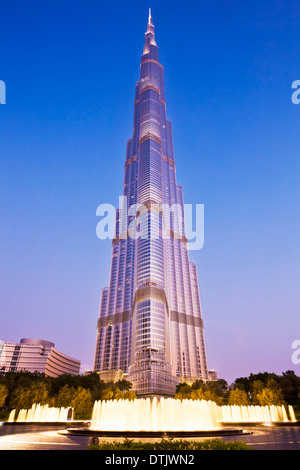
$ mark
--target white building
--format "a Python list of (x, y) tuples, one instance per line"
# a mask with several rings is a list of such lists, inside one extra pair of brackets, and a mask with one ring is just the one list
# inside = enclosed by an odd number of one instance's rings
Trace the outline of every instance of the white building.
[(80, 369), (80, 361), (70, 357), (60, 352), (55, 348), (55, 344), (51, 342), (39, 339), (24, 338), (18, 343), (1, 342), (0, 349), (0, 373), (2, 374), (10, 371), (15, 372), (23, 371), (44, 373), (47, 376), (56, 377), (63, 374), (79, 375)]

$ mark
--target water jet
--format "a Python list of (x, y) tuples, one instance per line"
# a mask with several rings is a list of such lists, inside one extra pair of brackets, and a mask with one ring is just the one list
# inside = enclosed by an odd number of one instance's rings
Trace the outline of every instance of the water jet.
[(67, 429), (69, 433), (96, 435), (100, 437), (176, 437), (215, 436), (233, 434), (243, 434), (245, 430), (238, 428), (229, 428), (228, 425), (240, 426), (246, 424), (270, 424), (294, 422), (294, 415), (289, 407), (289, 417), (284, 406), (219, 406), (213, 401), (166, 398), (145, 398), (140, 398), (132, 400), (95, 401), (92, 417), (88, 427)]
[(11, 411), (8, 419), (7, 424), (63, 424), (73, 420), (73, 409), (69, 407), (50, 407), (47, 405), (42, 405), (37, 403), (32, 405), (31, 409), (22, 409), (18, 410), (14, 409)]
[[(94, 403), (91, 421), (84, 423), (83, 427), (67, 427), (65, 432), (80, 435), (90, 435), (102, 437), (181, 437), (218, 436), (233, 434), (246, 434), (240, 426), (255, 425), (262, 425), (293, 424), (297, 423), (293, 407), (275, 406), (241, 406), (233, 405), (219, 406), (213, 401), (153, 397), (151, 398), (140, 398), (132, 400), (118, 400), (98, 401)], [(52, 408), (47, 405), (34, 404), (29, 410), (11, 411), (7, 424), (66, 424), (74, 425), (72, 408)]]

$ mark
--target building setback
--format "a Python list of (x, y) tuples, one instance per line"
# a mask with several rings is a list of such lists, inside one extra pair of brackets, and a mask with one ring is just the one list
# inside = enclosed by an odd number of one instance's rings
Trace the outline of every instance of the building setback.
[[(109, 287), (102, 290), (97, 331), (94, 371), (105, 371), (122, 370), (128, 377), (138, 395), (173, 395), (180, 380), (191, 381), (210, 378), (207, 363), (196, 266), (190, 262), (184, 220), (170, 218), (166, 237), (161, 236), (166, 223), (159, 207), (177, 205), (184, 217), (182, 188), (176, 182), (171, 123), (166, 116), (163, 66), (159, 62), (159, 55), (150, 12), (140, 68), (140, 77), (135, 90), (133, 136), (127, 142), (123, 199), (126, 203), (127, 216), (124, 224), (123, 211), (117, 209), (116, 231), (112, 246), (112, 257)], [(127, 229), (137, 218), (130, 208), (143, 207), (138, 215), (141, 232), (147, 231), (148, 237), (132, 237)]]
[(54, 377), (64, 374), (78, 375), (80, 372), (80, 361), (70, 357), (60, 352), (55, 348), (55, 344), (46, 340), (24, 338), (20, 340), (20, 343), (11, 343), (5, 342), (1, 344), (0, 365), (0, 373), (26, 371), (34, 373), (36, 372), (43, 373), (47, 376)]

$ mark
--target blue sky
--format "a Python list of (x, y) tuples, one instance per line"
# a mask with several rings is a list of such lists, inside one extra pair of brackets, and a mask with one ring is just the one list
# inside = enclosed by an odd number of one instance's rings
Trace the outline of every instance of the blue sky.
[(190, 253), (198, 268), (209, 367), (217, 369), (219, 376), (231, 382), (237, 377), (265, 370), (278, 373), (292, 368), (300, 376), (300, 366), (291, 363), (291, 343), (300, 337), (299, 302), (299, 192), (300, 107), (291, 103), (292, 81), (300, 79), (300, 7), (298, 1), (255, 0), (169, 1), (33, 0), (12, 0), (1, 5), (0, 54), (0, 79), (6, 82), (6, 105), (0, 105), (0, 186), (1, 190), (0, 267), (0, 339), (14, 342), (23, 337), (35, 337), (53, 341), (58, 349), (82, 361), (84, 369), (93, 367), (100, 290), (108, 284), (111, 252), (111, 241), (99, 241), (96, 236), (96, 207), (103, 202), (117, 205), (122, 190), (126, 142), (132, 134), (134, 91), (139, 71), (149, 6), (152, 12), (165, 78), (167, 114), (172, 123), (178, 183), (182, 184), (185, 203), (205, 205), (205, 242), (202, 250)]

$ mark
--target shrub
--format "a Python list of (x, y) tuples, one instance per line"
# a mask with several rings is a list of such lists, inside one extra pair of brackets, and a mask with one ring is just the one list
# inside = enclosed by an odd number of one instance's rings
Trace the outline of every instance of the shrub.
[(152, 443), (131, 440), (126, 438), (122, 442), (116, 441), (108, 442), (110, 441), (104, 441), (97, 444), (91, 444), (88, 446), (88, 450), (112, 450), (116, 451), (123, 450), (149, 450), (153, 451), (158, 450), (169, 450), (173, 451), (178, 450), (250, 450), (250, 447), (242, 441), (230, 441), (226, 442), (219, 439), (209, 439), (202, 441), (176, 440), (170, 439), (162, 439), (161, 441)]

